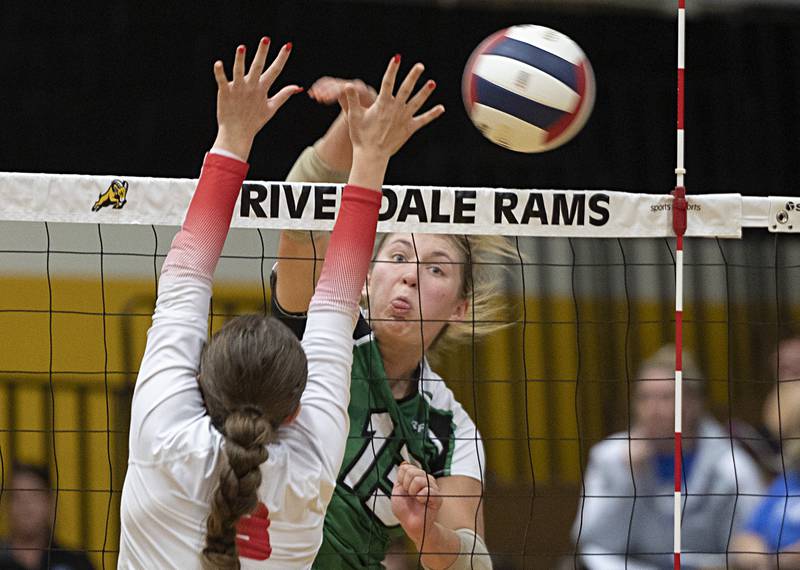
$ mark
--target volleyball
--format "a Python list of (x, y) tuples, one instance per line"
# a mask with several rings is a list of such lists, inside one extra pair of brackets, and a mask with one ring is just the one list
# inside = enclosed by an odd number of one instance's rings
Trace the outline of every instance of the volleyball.
[(550, 28), (534, 25), (518, 25), (499, 31), (485, 39), (472, 53), (464, 70), (462, 82), (462, 96), (469, 117), (486, 138), (499, 145), (518, 152), (536, 153), (555, 149), (572, 139), (584, 126), (592, 110), (595, 93), (595, 80), (591, 65), (581, 48), (567, 36)]

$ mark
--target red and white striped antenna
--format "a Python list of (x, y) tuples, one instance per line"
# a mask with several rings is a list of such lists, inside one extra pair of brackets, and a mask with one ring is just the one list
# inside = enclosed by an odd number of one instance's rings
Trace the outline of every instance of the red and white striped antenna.
[(677, 77), (677, 145), (676, 186), (673, 192), (673, 228), (676, 235), (675, 312), (675, 338), (676, 354), (675, 377), (675, 397), (674, 476), (674, 569), (679, 570), (681, 566), (681, 526), (682, 486), (682, 398), (683, 290), (683, 239), (687, 223), (687, 205), (684, 178), (686, 171), (684, 165), (684, 98), (685, 76), (685, 0), (678, 0), (678, 54)]

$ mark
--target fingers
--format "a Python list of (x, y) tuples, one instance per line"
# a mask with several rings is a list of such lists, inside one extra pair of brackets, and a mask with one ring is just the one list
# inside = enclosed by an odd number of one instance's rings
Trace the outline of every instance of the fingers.
[(425, 495), (432, 490), (430, 483), (429, 476), (426, 474), (416, 474), (410, 481), (407, 488), (408, 494), (411, 496)]
[(215, 78), (217, 84), (220, 89), (227, 85), (228, 81), (224, 68), (223, 63), (219, 60), (214, 63), (213, 70)]
[(405, 103), (409, 98), (413, 89), (424, 70), (424, 65), (421, 63), (416, 63), (409, 72), (400, 86), (396, 95), (397, 100)]
[(349, 115), (355, 114), (359, 116), (363, 113), (359, 102), (357, 93), (354, 84), (348, 83), (343, 88)]
[(270, 104), (273, 108), (273, 112), (275, 112), (283, 106), (289, 98), (293, 95), (303, 92), (303, 88), (296, 85), (290, 85), (283, 88), (269, 99)]
[(379, 94), (379, 98), (391, 98), (393, 94), (394, 86), (401, 59), (400, 54), (396, 54), (390, 61), (382, 79), (381, 86)]
[(428, 99), (436, 87), (436, 83), (432, 80), (428, 80), (422, 88), (420, 88), (407, 104), (407, 108), (410, 115), (415, 115)]
[(411, 122), (413, 131), (414, 133), (431, 122), (443, 114), (445, 110), (443, 105), (439, 104), (424, 113), (423, 114), (413, 118)]
[(269, 88), (282, 71), (288, 59), (292, 49), (292, 43), (288, 42), (281, 48), (276, 57), (267, 69), (261, 76), (260, 80)]
[(345, 84), (352, 83), (354, 86), (358, 95), (360, 105), (363, 107), (368, 107), (373, 103), (377, 96), (376, 90), (359, 79), (347, 80), (329, 76), (325, 76), (316, 80), (308, 91), (309, 97), (319, 103), (327, 105), (337, 102), (339, 98), (343, 93), (343, 88)]
[(422, 489), (429, 486), (438, 491), (438, 487), (433, 476), (429, 474), (424, 470), (409, 463), (403, 462), (398, 469), (396, 484), (404, 489), (408, 495), (416, 495)]
[(256, 53), (248, 73), (248, 78), (259, 78), (263, 71), (264, 67), (266, 61), (270, 43), (270, 37), (263, 37), (259, 43)]
[(316, 101), (323, 104), (330, 104), (337, 101), (342, 92), (342, 87), (345, 82), (342, 80), (328, 76), (324, 76), (316, 80), (308, 90), (309, 96)]
[(236, 51), (233, 69), (233, 81), (242, 80), (244, 76), (245, 62), (245, 55), (246, 49), (244, 45), (239, 45)]
[(426, 504), (437, 505), (441, 500), (438, 485), (435, 478), (422, 469), (407, 463), (403, 463), (398, 470), (397, 480), (393, 489), (393, 495), (411, 497), (421, 504)]
[(347, 98), (345, 92), (342, 90), (338, 95), (337, 99), (339, 104), (341, 108), (345, 114), (349, 114), (349, 106)]

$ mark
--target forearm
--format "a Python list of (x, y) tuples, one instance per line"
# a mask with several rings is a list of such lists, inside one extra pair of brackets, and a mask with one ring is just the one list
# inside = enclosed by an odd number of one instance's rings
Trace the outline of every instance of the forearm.
[(455, 531), (444, 526), (436, 521), (429, 531), (421, 540), (415, 542), (417, 549), (421, 554), (421, 563), (424, 568), (431, 570), (450, 568), (459, 556), (461, 546), (461, 542)]
[(320, 303), (349, 312), (356, 311), (372, 254), (381, 198), (381, 193), (371, 189), (348, 184), (345, 188), (337, 219), (330, 241), (326, 258), (312, 304)]
[[(229, 229), (232, 215), (238, 195), (248, 169), (248, 164), (242, 161), (217, 154), (212, 151), (206, 156), (198, 184), (185, 217), (184, 223), (173, 241), (162, 270), (162, 275), (177, 276), (189, 276), (210, 281), (213, 275)], [(220, 147), (231, 152), (230, 148)]]
[(332, 170), (345, 176), (350, 170), (352, 164), (353, 156), (352, 146), (349, 135), (349, 130), (344, 113), (340, 113), (324, 135), (314, 144), (314, 148), (320, 160)]
[[(280, 233), (278, 252), (280, 277), (277, 282), (276, 292), (278, 303), (286, 310), (292, 312), (306, 312), (320, 274), (327, 248), (330, 232), (324, 231), (286, 230)], [(329, 155), (323, 150), (321, 156), (317, 148), (324, 139), (329, 136), (330, 131), (315, 146), (306, 148), (298, 158), (287, 176), (287, 182), (310, 182), (341, 183), (347, 180), (348, 172), (335, 170), (324, 158)], [(346, 142), (350, 150), (349, 137)]]
[[(346, 125), (339, 117), (334, 123), (326, 134), (311, 147), (307, 147), (295, 161), (286, 178), (287, 182), (338, 183), (343, 183), (347, 181), (352, 160), (352, 151)], [(311, 247), (312, 234), (316, 245), (330, 232), (313, 232), (301, 230), (284, 230), (281, 234), (281, 238), (287, 238), (292, 241), (304, 243)], [(347, 154), (346, 165), (341, 158), (341, 154)], [(339, 146), (346, 146), (347, 150), (340, 149)], [(345, 141), (337, 140), (343, 137)], [(336, 123), (343, 123), (336, 127)]]

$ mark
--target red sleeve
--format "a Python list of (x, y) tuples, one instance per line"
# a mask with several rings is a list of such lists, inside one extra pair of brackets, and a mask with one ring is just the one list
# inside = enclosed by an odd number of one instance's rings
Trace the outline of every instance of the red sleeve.
[(344, 188), (342, 200), (334, 228), (326, 254), (326, 258), (315, 293), (313, 301), (350, 312), (357, 308), (363, 286), (365, 282), (374, 246), (375, 234), (382, 195), (379, 191), (348, 185)]
[(205, 158), (199, 181), (181, 229), (174, 239), (162, 270), (162, 276), (168, 275), (172, 277), (183, 276), (193, 277), (210, 282), (227, 236), (235, 204), (249, 167), (247, 163), (218, 154), (208, 153)]

